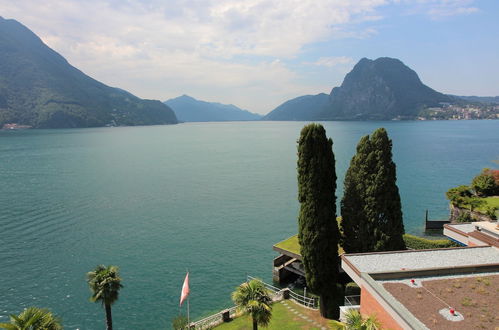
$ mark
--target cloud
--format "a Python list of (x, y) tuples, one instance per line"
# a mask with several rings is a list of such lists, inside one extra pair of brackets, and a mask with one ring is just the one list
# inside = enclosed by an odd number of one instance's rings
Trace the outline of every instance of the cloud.
[(349, 24), (376, 20), (380, 18), (376, 11), (378, 7), (388, 4), (387, 0), (247, 0), (243, 1), (227, 0), (150, 0), (146, 1), (134, 0), (89, 0), (85, 1), (49, 0), (41, 2), (37, 0), (0, 0), (3, 16), (19, 20), (35, 32), (50, 46), (62, 54), (72, 64), (93, 77), (110, 85), (122, 87), (141, 97), (166, 99), (174, 91), (180, 93), (179, 86), (202, 93), (202, 85), (217, 94), (220, 101), (231, 98), (230, 102), (261, 112), (271, 110), (262, 103), (272, 99), (253, 95), (249, 98), (241, 89), (275, 93), (275, 99), (281, 99), (295, 91), (299, 95), (312, 86), (297, 83), (296, 73), (285, 64), (285, 60), (297, 58), (305, 45), (337, 38), (356, 38), (368, 36), (372, 31), (368, 28), (361, 31), (351, 30)]
[(350, 65), (354, 63), (354, 61), (352, 58), (344, 56), (341, 56), (337, 57), (320, 57), (317, 61), (313, 62), (306, 62), (305, 64), (320, 66), (322, 66), (330, 68), (335, 67), (341, 65)]
[[(382, 19), (380, 8), (403, 0), (156, 0), (44, 0), (0, 0), (3, 17), (16, 19), (29, 27), (50, 46), (67, 58), (69, 62), (91, 76), (109, 85), (123, 87), (138, 96), (165, 100), (174, 93), (198, 93), (210, 96), (222, 102), (230, 102), (257, 112), (270, 111), (269, 107), (294, 92), (294, 96), (301, 95), (317, 86), (300, 78), (300, 70), (290, 64), (301, 56), (306, 46), (321, 42), (348, 38), (365, 39), (377, 33), (376, 29), (369, 25)], [(468, 0), (417, 0), (417, 4), (429, 15), (435, 17), (475, 11)], [(334, 58), (322, 57), (315, 64), (329, 67), (347, 63), (347, 58)], [(275, 95), (265, 97), (251, 93), (272, 91)], [(199, 98), (203, 95), (193, 94)]]
[(467, 15), (478, 12), (480, 10), (478, 8), (473, 6), (474, 0), (418, 0), (414, 2), (413, 0), (406, 0), (402, 1), (410, 6), (411, 6), (411, 11), (417, 14), (421, 13), (426, 15), (435, 20), (449, 17), (454, 16), (463, 15)]

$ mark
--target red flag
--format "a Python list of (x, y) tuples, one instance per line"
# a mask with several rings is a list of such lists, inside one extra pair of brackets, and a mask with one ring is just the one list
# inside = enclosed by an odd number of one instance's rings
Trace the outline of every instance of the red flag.
[(190, 292), (189, 285), (189, 273), (187, 273), (183, 284), (180, 299), (180, 306), (181, 306), (185, 299), (186, 299)]

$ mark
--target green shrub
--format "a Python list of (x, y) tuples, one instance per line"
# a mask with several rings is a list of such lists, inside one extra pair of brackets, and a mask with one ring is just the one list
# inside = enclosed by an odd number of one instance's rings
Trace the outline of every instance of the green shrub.
[(468, 212), (461, 212), (456, 219), (457, 224), (458, 223), (461, 223), (472, 222), (473, 220), (470, 213)]
[(443, 248), (456, 247), (460, 245), (448, 239), (438, 239), (434, 240), (416, 236), (408, 234), (404, 234), (404, 240), (406, 245), (408, 249), (413, 249), (417, 250), (424, 249), (434, 249)]
[(471, 186), (477, 195), (482, 197), (491, 196), (496, 192), (496, 183), (494, 177), (490, 172), (489, 169), (484, 169), (480, 174), (473, 178)]
[(446, 193), (446, 197), (450, 200), (452, 204), (457, 206), (461, 206), (466, 203), (468, 199), (472, 196), (472, 193), (469, 186), (463, 185), (457, 187), (449, 189)]
[(493, 220), (497, 220), (497, 217), (496, 213), (497, 209), (498, 208), (490, 206), (492, 207), (487, 207), (485, 214), (491, 218)]
[(172, 320), (172, 325), (173, 329), (177, 330), (181, 330), (187, 328), (187, 325), (188, 321), (186, 316), (182, 315), (179, 315)]

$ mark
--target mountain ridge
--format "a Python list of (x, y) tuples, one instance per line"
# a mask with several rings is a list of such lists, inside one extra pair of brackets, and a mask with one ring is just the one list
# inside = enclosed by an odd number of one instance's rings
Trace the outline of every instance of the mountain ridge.
[(249, 121), (260, 120), (263, 116), (248, 111), (231, 104), (224, 104), (216, 102), (210, 102), (199, 100), (185, 94), (180, 96), (163, 102), (167, 105), (170, 106), (177, 116), (178, 120), (186, 122), (200, 122), (223, 121)]
[[(415, 119), (423, 109), (439, 106), (443, 103), (467, 103), (466, 99), (441, 93), (423, 84), (416, 72), (396, 58), (381, 57), (375, 60), (362, 58), (345, 77), (341, 85), (333, 88), (328, 96), (328, 100), (321, 94), (299, 97), (285, 102), (267, 114), (263, 120), (304, 120), (380, 120), (403, 119)], [(290, 106), (293, 102), (296, 106)]]
[(139, 125), (174, 124), (178, 122), (172, 110), (159, 101), (141, 99), (121, 89), (108, 86), (92, 78), (73, 66), (61, 55), (43, 43), (41, 39), (28, 28), (16, 20), (0, 18), (0, 85), (0, 126), (9, 123), (16, 123), (37, 128), (60, 128)]

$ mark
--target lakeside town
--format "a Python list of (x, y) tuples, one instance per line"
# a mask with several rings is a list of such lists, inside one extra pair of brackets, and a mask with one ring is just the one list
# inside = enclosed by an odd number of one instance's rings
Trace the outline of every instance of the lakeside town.
[(463, 105), (459, 105), (447, 103), (441, 103), (439, 107), (431, 107), (421, 111), (417, 119), (420, 120), (468, 120), (491, 119), (499, 119), (499, 104), (485, 104)]

